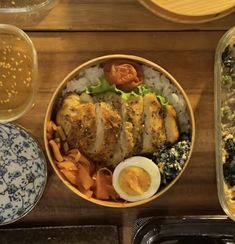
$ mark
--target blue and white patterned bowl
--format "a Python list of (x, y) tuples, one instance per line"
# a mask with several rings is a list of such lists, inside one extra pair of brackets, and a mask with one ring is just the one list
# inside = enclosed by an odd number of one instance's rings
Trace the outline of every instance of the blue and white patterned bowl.
[(6, 124), (0, 124), (0, 225), (6, 225), (18, 220), (30, 212), (39, 200), (45, 188), (47, 176), (47, 165), (45, 157), (41, 148), (34, 138), (24, 129), (14, 124), (8, 123)]

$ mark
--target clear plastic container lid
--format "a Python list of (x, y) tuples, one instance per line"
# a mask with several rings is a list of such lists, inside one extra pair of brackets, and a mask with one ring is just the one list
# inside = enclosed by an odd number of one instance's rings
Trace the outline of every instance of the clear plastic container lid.
[(0, 14), (3, 13), (27, 13), (37, 11), (41, 9), (48, 8), (51, 4), (55, 2), (55, 0), (1, 0), (0, 3)]
[(6, 122), (15, 120), (20, 117), (24, 114), (30, 109), (31, 109), (34, 103), (37, 90), (38, 83), (37, 79), (38, 73), (37, 54), (33, 44), (29, 37), (21, 30), (13, 26), (7, 25), (0, 25), (0, 122)]
[(235, 27), (226, 32), (225, 34), (220, 40), (217, 47), (215, 58), (215, 65), (214, 69), (215, 75), (215, 114), (215, 139), (216, 161), (217, 183), (218, 194), (221, 205), (225, 212), (231, 219), (235, 220), (235, 122), (234, 124), (235, 118)]
[(38, 25), (51, 9), (58, 1), (59, 0), (0, 0), (0, 23), (8, 24), (12, 25), (16, 25), (21, 28), (33, 28)]

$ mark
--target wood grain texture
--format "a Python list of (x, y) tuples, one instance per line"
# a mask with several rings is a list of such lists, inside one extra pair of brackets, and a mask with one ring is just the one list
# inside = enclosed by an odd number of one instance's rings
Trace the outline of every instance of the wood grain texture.
[(235, 0), (219, 0), (221, 1), (210, 0), (204, 1), (206, 0), (196, 0), (198, 1), (192, 0), (176, 0), (178, 1), (172, 0), (150, 0), (154, 3), (160, 7), (166, 10), (177, 14), (191, 16), (201, 16), (214, 14), (218, 14), (220, 13), (228, 10), (234, 8), (235, 4)]
[(235, 13), (216, 21), (204, 24), (190, 25), (175, 23), (156, 16), (148, 10), (143, 7), (137, 0), (60, 0), (58, 4), (48, 13), (43, 16), (31, 16), (29, 17), (25, 16), (21, 17), (0, 15), (0, 23), (11, 23), (27, 30), (49, 30), (53, 31), (57, 30), (70, 31), (96, 31), (100, 30), (105, 31), (135, 31), (174, 30), (226, 30), (234, 25), (235, 17)]
[(201, 31), (197, 32), (97, 32), (61, 33), (35, 32), (29, 33), (38, 51), (40, 79), (39, 91), (35, 107), (17, 122), (27, 128), (43, 145), (43, 121), (50, 98), (58, 85), (70, 71), (83, 62), (102, 55), (116, 53), (133, 54), (147, 58), (159, 64), (171, 73), (186, 91), (192, 104), (196, 120), (196, 138), (194, 151), (188, 166), (181, 178), (172, 188), (158, 199), (148, 204), (139, 207), (128, 209), (115, 209), (97, 206), (81, 199), (64, 186), (52, 170), (49, 164), (49, 174), (47, 186), (44, 195), (34, 210), (20, 221), (12, 225), (12, 227), (21, 226), (69, 225), (84, 224), (112, 224), (122, 226), (121, 236), (124, 243), (130, 243), (132, 226), (136, 218), (147, 216), (214, 214), (223, 214), (217, 195), (214, 150), (214, 134), (213, 91), (214, 83), (213, 76), (214, 54), (217, 43), (224, 32), (212, 31), (208, 32)]

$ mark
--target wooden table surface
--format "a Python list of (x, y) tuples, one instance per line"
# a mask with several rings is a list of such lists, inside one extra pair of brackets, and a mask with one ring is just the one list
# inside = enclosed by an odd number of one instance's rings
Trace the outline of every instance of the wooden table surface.
[(192, 157), (186, 170), (175, 186), (157, 200), (143, 206), (129, 209), (115, 209), (97, 206), (78, 197), (63, 185), (48, 164), (49, 174), (47, 186), (44, 195), (34, 210), (23, 219), (11, 226), (37, 226), (91, 224), (113, 224), (121, 227), (121, 239), (123, 243), (130, 243), (133, 223), (137, 217), (151, 216), (182, 215), (200, 215), (223, 214), (217, 195), (215, 167), (213, 94), (214, 80), (213, 72), (215, 51), (217, 44), (222, 35), (235, 23), (235, 13), (215, 22), (197, 25), (186, 25), (173, 23), (155, 16), (143, 7), (135, 0), (62, 0), (57, 6), (35, 26), (31, 26), (30, 22), (20, 26), (26, 30), (35, 45), (38, 52), (40, 79), (39, 91), (35, 107), (17, 122), (30, 130), (43, 145), (43, 122), (46, 109), (53, 92), (66, 75), (77, 66), (85, 61), (102, 55), (115, 53), (132, 54), (141, 56), (156, 62), (170, 72), (179, 82), (185, 90), (193, 107), (196, 120), (196, 141)]

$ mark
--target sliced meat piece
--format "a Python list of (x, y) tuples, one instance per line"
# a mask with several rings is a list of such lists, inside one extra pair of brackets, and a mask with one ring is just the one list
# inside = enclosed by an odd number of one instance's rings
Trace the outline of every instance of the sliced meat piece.
[(122, 161), (126, 158), (131, 156), (141, 151), (142, 145), (142, 134), (143, 112), (143, 98), (140, 96), (136, 97), (132, 96), (134, 97), (130, 97), (127, 101), (123, 100), (122, 101), (121, 111), (122, 123), (122, 127), (120, 136), (118, 144), (114, 154), (114, 158), (113, 159), (115, 164), (116, 164)]
[(93, 150), (94, 145), (96, 141), (97, 128), (96, 124), (96, 120), (95, 105), (91, 103), (87, 103), (85, 104), (81, 104), (78, 109), (76, 115), (70, 116), (69, 120), (71, 123), (71, 129), (67, 137), (67, 141), (70, 148), (78, 148), (84, 152), (91, 151)]
[[(78, 148), (86, 155), (96, 161), (102, 162), (108, 165), (113, 163), (113, 155), (118, 143), (122, 126), (122, 122), (121, 115), (117, 112), (121, 110), (121, 100), (119, 107), (117, 104), (119, 99), (120, 101), (120, 96), (114, 94), (106, 93), (107, 97), (103, 97), (104, 101), (106, 100), (111, 102), (105, 102), (96, 103), (87, 96), (80, 97), (74, 94), (67, 97), (64, 100), (60, 110), (58, 111), (56, 121), (58, 125), (62, 126), (66, 134), (68, 144), (70, 148)], [(115, 100), (116, 104), (113, 104)]]
[(122, 157), (123, 157), (121, 161), (129, 156), (131, 156), (131, 154), (133, 151), (135, 144), (134, 145), (133, 130), (133, 124), (127, 121), (126, 120), (123, 124), (121, 138), (120, 142), (122, 151)]
[(138, 124), (138, 118), (134, 118), (138, 115), (138, 104), (139, 100), (142, 101), (142, 97), (139, 99), (133, 97), (127, 101), (123, 100), (120, 95), (116, 94), (112, 92), (108, 92), (104, 94), (99, 94), (94, 97), (95, 101), (100, 102), (102, 101), (111, 106), (113, 110), (119, 114), (121, 119), (120, 127), (119, 131), (117, 135), (118, 139), (115, 148), (113, 152), (113, 157), (110, 158), (110, 163), (114, 166), (124, 160), (128, 156), (133, 154), (136, 140), (141, 140), (141, 135), (137, 136)]
[(71, 94), (64, 98), (63, 102), (61, 107), (57, 113), (56, 117), (56, 121), (57, 125), (61, 125), (62, 126), (64, 130), (66, 135), (68, 135), (71, 129), (71, 121), (67, 121), (69, 120), (66, 118), (71, 118), (75, 116), (78, 112), (80, 108), (79, 108), (81, 104), (86, 103), (93, 103), (92, 97), (89, 95), (85, 93), (83, 93), (79, 96), (76, 94)]
[(130, 155), (133, 150), (134, 146), (133, 133), (133, 125), (132, 123), (128, 121), (127, 112), (126, 108), (127, 108), (125, 100), (122, 100), (121, 111), (122, 124), (121, 129), (119, 140), (117, 146), (116, 146), (113, 158), (113, 164), (114, 166), (121, 162), (122, 161), (129, 155)]
[(97, 135), (96, 142), (96, 152), (94, 155), (94, 160), (100, 161), (107, 164), (108, 165), (112, 165), (113, 161), (113, 155), (117, 144), (118, 144), (121, 127), (122, 120), (119, 114), (110, 107), (107, 103), (102, 102), (98, 104), (97, 105), (96, 113), (100, 120), (100, 129), (97, 131), (100, 131), (100, 136)]
[(74, 148), (78, 148), (83, 151), (91, 150), (94, 146), (96, 139), (96, 129), (97, 131), (96, 120), (95, 105), (92, 103), (81, 103), (80, 97), (75, 94), (71, 94), (65, 98), (62, 104), (61, 108), (58, 112), (56, 118), (56, 123), (62, 127), (67, 137), (67, 141), (70, 149)]
[(96, 140), (96, 122), (95, 105), (92, 103), (87, 103), (81, 104), (78, 95), (70, 95), (64, 99), (61, 109), (58, 111), (56, 120), (57, 124), (61, 126), (65, 132), (67, 139), (68, 144), (70, 149), (73, 148), (78, 148), (83, 151), (86, 151), (93, 147)]
[(102, 112), (100, 108), (100, 104), (98, 102), (96, 105), (95, 103), (96, 111), (95, 109), (96, 119), (96, 129), (97, 127), (96, 134), (96, 140), (93, 148), (92, 149), (91, 154), (95, 154), (99, 152), (102, 148), (102, 144), (104, 139), (104, 134), (103, 121), (103, 117)]
[(88, 94), (84, 92), (80, 95), (80, 102), (83, 103), (93, 103), (93, 99), (92, 96), (91, 96)]
[[(121, 96), (115, 93), (111, 92), (105, 92), (107, 93), (98, 94), (95, 96), (94, 97), (94, 101), (100, 103), (100, 102), (104, 102), (108, 104), (112, 109), (114, 111), (119, 114), (119, 115), (121, 119), (120, 126), (117, 137), (118, 137), (118, 141), (117, 142), (114, 150), (112, 155), (110, 157), (109, 164), (111, 164), (114, 166), (124, 159), (122, 147), (124, 138), (123, 139), (124, 133), (122, 133), (123, 124), (122, 121), (123, 121), (122, 116), (122, 108), (123, 100)], [(100, 136), (100, 140), (102, 139), (103, 141), (103, 137), (101, 136)]]
[(143, 147), (142, 152), (145, 153), (152, 153), (165, 143), (166, 139), (166, 135), (165, 131), (163, 118), (161, 114), (161, 105), (157, 99), (158, 98), (154, 95), (156, 94), (149, 93), (144, 96), (144, 120), (143, 141)]
[(107, 92), (105, 93), (97, 94), (97, 95), (93, 97), (94, 102), (98, 103), (103, 102), (109, 104), (113, 110), (117, 111), (120, 115), (121, 113), (122, 101), (123, 101), (121, 96), (120, 95), (113, 92)]
[(173, 106), (171, 105), (167, 105), (166, 108), (165, 124), (166, 135), (167, 141), (171, 143), (175, 143), (178, 140), (179, 136), (179, 130), (177, 124), (177, 119), (176, 112)]
[(70, 148), (77, 148), (82, 151), (85, 155), (91, 158), (95, 161), (114, 166), (128, 157), (142, 153), (150, 153), (154, 152), (167, 141), (173, 143), (178, 140), (179, 134), (176, 119), (176, 112), (172, 106), (166, 106), (165, 120), (163, 117), (161, 106), (155, 94), (151, 93), (147, 94), (143, 97), (132, 97), (127, 101), (123, 100), (120, 95), (110, 92), (91, 97), (85, 94), (80, 97), (75, 94), (70, 95), (65, 98), (60, 109), (57, 114), (56, 119), (57, 125), (61, 125), (65, 132), (67, 139)]
[(61, 107), (57, 113), (56, 118), (56, 124), (62, 126), (66, 135), (68, 135), (71, 129), (71, 121), (68, 119), (76, 115), (79, 107), (80, 105), (80, 98), (79, 96), (75, 94), (72, 94), (64, 98), (63, 102)]
[(137, 154), (141, 152), (142, 146), (142, 135), (144, 118), (143, 113), (144, 105), (142, 96), (134, 97), (133, 95), (126, 103), (126, 121), (130, 122), (132, 125), (132, 133), (134, 146), (133, 150), (126, 156), (129, 156), (129, 154)]

